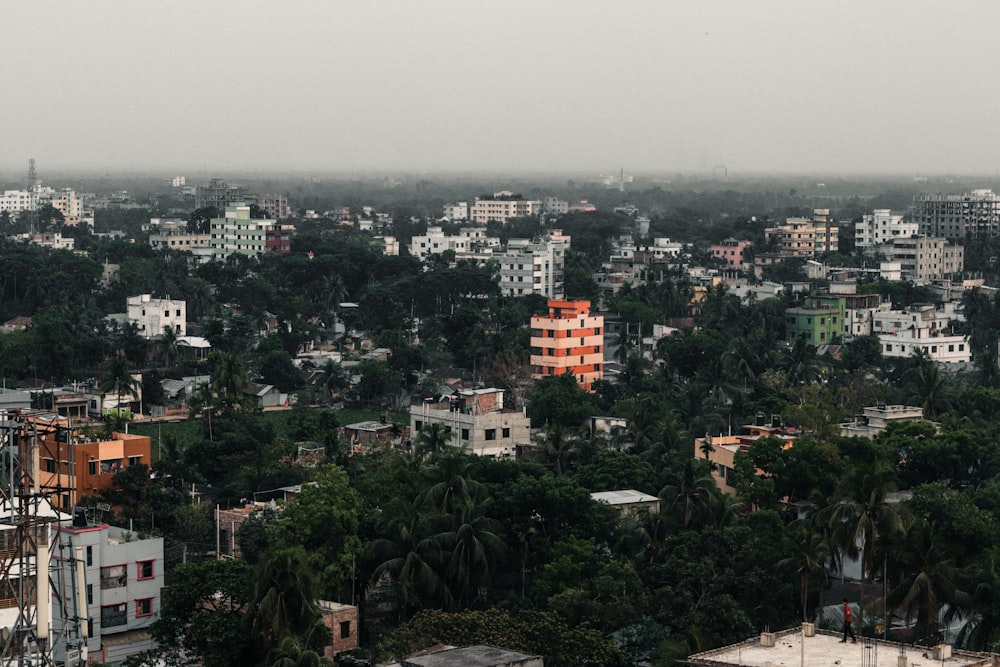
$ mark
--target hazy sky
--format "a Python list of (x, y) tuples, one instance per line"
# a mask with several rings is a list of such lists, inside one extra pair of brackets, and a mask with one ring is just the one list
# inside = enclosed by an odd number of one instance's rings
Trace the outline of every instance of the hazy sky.
[(718, 164), (739, 171), (996, 172), (1000, 167), (1000, 80), (997, 50), (1000, 2), (981, 0), (737, 1), (513, 1), (159, 0), (152, 2), (54, 0), (3, 3), (0, 61), (5, 90), (0, 122), (0, 168), (23, 168), (31, 156), (44, 166), (177, 171), (301, 169), (555, 170), (630, 171), (710, 170)]

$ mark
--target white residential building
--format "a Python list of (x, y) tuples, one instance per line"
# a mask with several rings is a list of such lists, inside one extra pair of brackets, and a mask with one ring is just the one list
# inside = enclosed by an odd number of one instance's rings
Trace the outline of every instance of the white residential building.
[(6, 190), (0, 198), (0, 212), (6, 211), (12, 214), (17, 214), (26, 211), (31, 211), (36, 210), (38, 203), (38, 197), (33, 191), (21, 190)]
[[(90, 521), (77, 521), (75, 516), (73, 526), (58, 527), (54, 548), (54, 560), (72, 567), (79, 556), (83, 561), (84, 585), (87, 599), (81, 604), (89, 621), (88, 664), (123, 665), (128, 657), (156, 647), (148, 629), (161, 613), (161, 593), (164, 583), (163, 538), (142, 537), (124, 529)], [(54, 628), (73, 623), (77, 615), (73, 606), (68, 604), (71, 620), (64, 620), (64, 601), (78, 601), (71, 584), (77, 580), (75, 576), (59, 577), (53, 591), (52, 618)], [(67, 645), (61, 641), (55, 647), (57, 661), (71, 665), (76, 654), (67, 655)]]
[(415, 439), (425, 426), (435, 423), (445, 426), (453, 434), (449, 445), (467, 448), (472, 454), (502, 458), (514, 458), (517, 445), (530, 444), (530, 420), (522, 411), (506, 409), (504, 405), (504, 390), (495, 388), (470, 390), (461, 390), (451, 397), (441, 402), (428, 401), (410, 408), (410, 430)]
[(447, 203), (443, 208), (443, 217), (453, 221), (464, 221), (469, 219), (469, 207), (467, 202)]
[(872, 313), (872, 333), (878, 335), (883, 355), (887, 357), (908, 357), (921, 350), (931, 359), (944, 363), (967, 362), (971, 360), (971, 350), (966, 336), (942, 334), (947, 330), (951, 317), (948, 313), (937, 311), (933, 305), (914, 307), (902, 310), (892, 310), (881, 308)]
[(493, 253), (493, 259), (499, 264), (500, 284), (501, 293), (507, 296), (521, 296), (531, 294), (538, 294), (550, 299), (561, 299), (565, 294), (564, 283), (565, 251), (570, 248), (571, 238), (562, 234), (562, 230), (553, 230), (551, 234), (539, 242), (522, 239), (511, 239), (503, 252)]
[(889, 209), (876, 209), (870, 214), (865, 214), (861, 222), (855, 223), (855, 244), (858, 249), (864, 249), (873, 248), (890, 242), (895, 238), (906, 238), (918, 235), (919, 231), (919, 223), (905, 221), (903, 215), (895, 214)]
[(902, 277), (919, 283), (953, 277), (961, 274), (964, 269), (964, 246), (949, 243), (944, 237), (897, 237), (879, 248), (889, 262), (900, 262)]
[(542, 204), (542, 210), (547, 215), (560, 215), (568, 213), (569, 209), (569, 201), (550, 196), (544, 198)]
[(490, 196), (486, 195), (476, 198), (471, 213), (471, 221), (480, 224), (485, 224), (491, 221), (506, 222), (512, 218), (533, 216), (538, 212), (538, 202), (525, 199), (521, 196), (509, 191), (499, 191)]
[(257, 256), (265, 253), (267, 232), (275, 226), (275, 219), (252, 219), (250, 213), (250, 205), (241, 203), (226, 206), (224, 218), (212, 218), (210, 225), (211, 237), (210, 241), (214, 258), (221, 261), (233, 254)]
[[(460, 228), (458, 235), (447, 236), (443, 231), (443, 227), (433, 226), (428, 228), (427, 234), (413, 237), (409, 246), (411, 255), (423, 261), (432, 255), (439, 254), (447, 250), (455, 251), (456, 259), (466, 259), (481, 260), (474, 256), (486, 250), (487, 255), (492, 256), (492, 249), (500, 248), (500, 239), (496, 237), (487, 237), (485, 229), (477, 227)], [(483, 257), (482, 262), (490, 257)]]
[(185, 300), (161, 299), (153, 299), (150, 294), (144, 294), (127, 298), (127, 320), (137, 326), (140, 334), (145, 338), (152, 339), (160, 337), (163, 333), (165, 326), (173, 329), (178, 336), (186, 336), (186, 304)]

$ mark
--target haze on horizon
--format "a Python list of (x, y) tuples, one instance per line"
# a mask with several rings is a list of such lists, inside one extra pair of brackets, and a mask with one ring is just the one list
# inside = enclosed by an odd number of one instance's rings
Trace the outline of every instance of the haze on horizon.
[(493, 3), (389, 0), (374, 3), (304, 0), (291, 3), (177, 0), (165, 3), (53, 2), (5, 5), (6, 30), (0, 49), (8, 84), (0, 168), (21, 170), (31, 156), (48, 169), (298, 170), (581, 171), (703, 171), (722, 164), (735, 172), (997, 173), (1000, 141), (1000, 88), (995, 81), (993, 46), (1000, 4), (979, 0), (962, 3), (864, 2), (644, 2), (502, 1)]

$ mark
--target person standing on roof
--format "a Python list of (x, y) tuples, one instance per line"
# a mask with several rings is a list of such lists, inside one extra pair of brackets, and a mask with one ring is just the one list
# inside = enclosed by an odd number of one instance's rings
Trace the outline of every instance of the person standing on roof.
[(858, 642), (852, 627), (852, 609), (846, 597), (842, 601), (843, 621), (843, 637), (840, 643), (846, 643), (848, 635), (850, 635), (853, 644)]

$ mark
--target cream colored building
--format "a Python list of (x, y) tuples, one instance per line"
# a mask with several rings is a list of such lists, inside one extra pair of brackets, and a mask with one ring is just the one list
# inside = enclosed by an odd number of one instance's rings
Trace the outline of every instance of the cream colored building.
[(453, 396), (441, 402), (426, 402), (410, 407), (410, 426), (414, 439), (426, 425), (437, 423), (445, 426), (452, 434), (451, 445), (466, 448), (474, 454), (499, 458), (514, 458), (517, 445), (530, 444), (530, 419), (521, 411), (504, 408), (504, 390), (495, 388), (471, 390), (460, 390)]
[(477, 197), (472, 208), (470, 217), (473, 222), (480, 224), (485, 224), (491, 221), (506, 222), (512, 218), (532, 216), (539, 212), (537, 202), (525, 199), (521, 196), (509, 191), (499, 191), (490, 196)]
[(239, 254), (257, 256), (265, 253), (267, 231), (275, 226), (275, 221), (270, 219), (252, 219), (249, 204), (238, 203), (226, 206), (225, 218), (212, 218), (210, 225), (210, 242), (214, 259), (223, 260), (230, 255)]
[(152, 298), (150, 293), (129, 297), (127, 301), (127, 317), (129, 322), (137, 325), (140, 335), (148, 339), (158, 338), (163, 334), (164, 328), (168, 327), (175, 331), (178, 336), (186, 336), (186, 302), (182, 300)]

